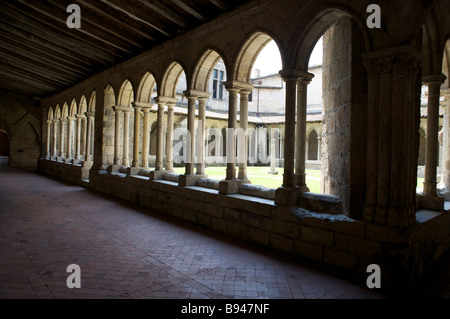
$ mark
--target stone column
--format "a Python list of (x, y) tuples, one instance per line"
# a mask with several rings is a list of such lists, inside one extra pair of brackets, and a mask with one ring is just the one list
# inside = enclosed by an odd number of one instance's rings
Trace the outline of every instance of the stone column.
[(132, 167), (135, 168), (139, 168), (140, 164), (139, 154), (140, 138), (140, 120), (141, 112), (142, 108), (139, 106), (135, 104), (133, 104), (134, 112), (134, 133), (133, 152), (133, 156)]
[(282, 187), (277, 189), (275, 195), (275, 202), (277, 205), (288, 206), (297, 204), (298, 200), (298, 190), (295, 186), (295, 179), (294, 170), (295, 160), (296, 126), (296, 103), (297, 83), (304, 73), (298, 70), (293, 69), (281, 70), (280, 74), (286, 84), (285, 118), (285, 129), (284, 152), (284, 170)]
[(198, 175), (205, 176), (205, 158), (204, 160), (205, 152), (205, 142), (204, 137), (205, 139), (206, 116), (206, 104), (209, 97), (199, 97), (199, 110), (198, 121), (199, 121), (197, 137), (197, 150), (198, 158), (197, 169), (196, 174)]
[(47, 120), (47, 135), (46, 152), (46, 159), (50, 159), (51, 157), (51, 126), (53, 122), (52, 120)]
[(167, 116), (167, 124), (166, 145), (166, 171), (173, 171), (173, 141), (174, 119), (174, 109), (175, 103), (168, 103), (167, 105), (168, 109)]
[(442, 195), (446, 201), (450, 201), (450, 116), (450, 89), (446, 89), (442, 92), (444, 97), (444, 102), (443, 106), (444, 110), (444, 129), (443, 146), (444, 160), (443, 171), (442, 175), (441, 182), (443, 189), (441, 193), (441, 197)]
[(366, 195), (363, 214), (363, 218), (366, 222), (390, 226), (407, 227), (415, 224), (416, 200), (418, 135), (420, 115), (420, 95), (421, 81), (419, 74), (421, 67), (421, 53), (410, 46), (402, 46), (363, 54), (364, 63), (368, 72), (367, 138), (366, 171)]
[(306, 175), (305, 171), (306, 167), (306, 144), (307, 136), (306, 138), (307, 122), (307, 87), (310, 82), (314, 76), (313, 74), (305, 73), (299, 80), (297, 86), (297, 116), (296, 139), (295, 171), (295, 183), (298, 187), (300, 192), (309, 192), (309, 189), (306, 184)]
[(156, 168), (155, 166), (156, 171), (162, 171), (163, 169), (163, 144), (164, 136), (163, 138), (164, 128), (164, 111), (165, 103), (161, 101), (157, 101), (158, 105), (157, 122), (157, 142), (156, 163)]
[(238, 155), (239, 161), (238, 168), (239, 166), (238, 175), (238, 179), (245, 181), (246, 183), (250, 183), (247, 176), (248, 149), (248, 138), (247, 134), (248, 126), (248, 98), (251, 93), (251, 89), (250, 91), (245, 89), (240, 91), (240, 133), (245, 135), (240, 138), (242, 144), (239, 148), (239, 153)]
[(227, 87), (229, 94), (228, 128), (226, 140), (227, 140), (226, 151), (227, 155), (227, 159), (226, 180), (236, 180), (236, 137), (235, 132), (237, 128), (237, 96), (240, 90), (239, 88), (233, 87)]
[(85, 160), (86, 162), (90, 162), (92, 161), (91, 157), (92, 139), (92, 128), (95, 115), (95, 113), (93, 112), (86, 112), (85, 114), (87, 119), (86, 130), (85, 156)]
[(64, 135), (65, 124), (67, 123), (67, 119), (60, 119), (60, 155), (61, 159), (64, 159), (66, 156), (65, 152)]
[[(176, 98), (163, 97), (159, 97), (155, 99), (158, 105), (157, 126), (157, 145), (156, 164), (155, 171), (150, 171), (150, 180), (156, 180), (163, 179), (165, 174), (173, 171), (173, 137), (174, 115), (174, 107), (177, 101)], [(163, 159), (164, 127), (164, 107), (166, 104), (168, 108), (167, 121), (166, 148), (166, 167), (163, 171)]]
[(129, 160), (129, 119), (131, 110), (132, 109), (127, 107), (123, 112), (124, 112), (124, 122), (123, 143), (123, 156), (122, 165), (126, 167), (130, 167)]
[(270, 144), (270, 171), (267, 173), (274, 175), (278, 174), (278, 172), (276, 169), (276, 141), (275, 136), (276, 132), (275, 128), (272, 127), (271, 130), (270, 135), (271, 133)]
[(439, 111), (440, 89), (441, 85), (445, 82), (445, 75), (440, 75), (424, 77), (424, 84), (428, 86), (428, 105), (427, 128), (425, 175), (423, 193), (426, 196), (437, 196), (437, 177), (438, 155), (438, 151), (439, 119)]
[(54, 120), (52, 121), (53, 123), (53, 155), (56, 159), (57, 155), (57, 126), (58, 120)]
[(115, 126), (114, 147), (114, 161), (113, 166), (117, 166), (120, 165), (120, 122), (122, 113), (122, 109), (117, 106), (114, 106), (113, 109), (115, 113)]
[(149, 107), (145, 107), (142, 109), (144, 114), (143, 131), (143, 142), (142, 161), (142, 165), (141, 165), (143, 169), (149, 169), (149, 165), (150, 139), (150, 112), (151, 108)]
[(72, 159), (73, 155), (72, 153), (73, 143), (73, 138), (72, 134), (73, 128), (72, 129), (75, 119), (74, 117), (68, 117), (68, 125), (67, 134), (68, 138), (67, 149), (67, 158), (68, 160)]
[(77, 131), (76, 140), (76, 152), (75, 159), (79, 161), (80, 159), (81, 161), (81, 130), (82, 122), (83, 118), (86, 118), (82, 115), (78, 115), (77, 113), (76, 118), (76, 133)]
[(198, 97), (192, 94), (186, 90), (185, 94), (188, 100), (188, 105), (187, 128), (187, 132), (189, 136), (187, 145), (186, 158), (186, 164), (185, 175), (190, 176), (194, 174), (194, 163), (195, 141), (194, 143), (195, 137), (195, 107)]

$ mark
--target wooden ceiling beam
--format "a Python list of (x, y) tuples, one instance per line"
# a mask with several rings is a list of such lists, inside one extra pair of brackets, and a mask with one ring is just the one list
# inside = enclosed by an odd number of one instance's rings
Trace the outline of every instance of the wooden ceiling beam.
[[(83, 6), (103, 17), (105, 17), (113, 22), (113, 24), (121, 27), (137, 34), (142, 38), (151, 41), (156, 41), (157, 39), (149, 35), (147, 30), (144, 31), (135, 27), (130, 26), (130, 25), (125, 23), (119, 19), (118, 19), (113, 16), (106, 14), (101, 10), (87, 1), (81, 0), (76, 1), (81, 4)], [(85, 13), (83, 13), (84, 17)], [(92, 19), (94, 19), (93, 16)]]
[(8, 52), (4, 49), (0, 47), (0, 57), (3, 62), (8, 64), (13, 65), (20, 69), (26, 70), (33, 73), (40, 75), (44, 75), (54, 81), (63, 85), (68, 85), (73, 83), (73, 78), (72, 80), (63, 72), (54, 71), (49, 69), (47, 65), (40, 63), (35, 63), (31, 61), (25, 57), (18, 57), (16, 53), (12, 52)]
[(55, 69), (59, 69), (73, 76), (77, 77), (81, 77), (86, 76), (86, 73), (76, 68), (69, 67), (69, 66), (54, 59), (51, 59), (47, 56), (32, 48), (27, 47), (19, 43), (11, 43), (3, 39), (0, 35), (0, 40), (3, 40), (2, 47), (10, 51), (17, 52), (19, 55), (28, 57), (30, 59), (37, 62), (43, 62), (48, 65)]
[(183, 1), (179, 0), (169, 0), (185, 11), (193, 16), (197, 19), (204, 22), (205, 21), (207, 20), (205, 16), (197, 10), (193, 8), (192, 4), (190, 5), (185, 4)]
[(140, 3), (146, 6), (160, 15), (169, 20), (177, 25), (182, 28), (186, 28), (187, 26), (185, 21), (184, 18), (179, 15), (170, 8), (159, 1), (149, 0), (151, 1), (143, 0), (138, 0)]
[[(108, 40), (108, 36), (106, 35), (100, 30), (93, 28), (98, 35), (88, 30), (89, 30), (89, 24), (84, 23), (86, 25), (79, 29), (69, 29), (66, 24), (68, 16), (68, 14), (65, 10), (61, 10), (46, 6), (44, 2), (40, 1), (34, 1), (16, 0), (26, 6), (37, 12), (31, 17), (34, 21), (38, 20), (36, 13), (46, 16), (51, 19), (51, 22), (41, 19), (40, 20), (47, 26), (41, 30), (51, 30), (53, 34), (57, 36), (60, 40), (70, 45), (74, 38), (80, 41), (75, 45), (80, 50), (89, 52), (90, 51), (95, 50), (99, 56), (104, 56), (108, 55), (123, 58), (123, 54), (117, 54), (114, 50), (108, 49), (104, 46), (105, 44), (115, 49), (129, 54), (134, 54), (129, 49)], [(94, 39), (98, 42), (103, 43), (103, 45), (87, 40), (87, 38), (82, 36), (82, 34), (86, 35), (90, 38)], [(113, 60), (110, 56), (107, 60)]]
[(74, 57), (70, 56), (62, 49), (55, 46), (45, 46), (45, 44), (36, 42), (22, 36), (7, 32), (0, 30), (0, 36), (5, 38), (12, 42), (16, 43), (18, 42), (30, 48), (35, 48), (36, 51), (38, 51), (52, 59), (56, 59), (64, 62), (67, 64), (85, 71), (91, 72), (93, 68), (95, 68), (94, 64), (89, 62), (85, 60), (81, 60)]
[(115, 9), (124, 13), (130, 17), (131, 18), (152, 28), (163, 34), (165, 36), (170, 38), (173, 35), (152, 23), (139, 17), (140, 14), (141, 16), (141, 12), (131, 6), (127, 6), (127, 8), (124, 8), (119, 4), (114, 3), (112, 0), (99, 0), (106, 4)]

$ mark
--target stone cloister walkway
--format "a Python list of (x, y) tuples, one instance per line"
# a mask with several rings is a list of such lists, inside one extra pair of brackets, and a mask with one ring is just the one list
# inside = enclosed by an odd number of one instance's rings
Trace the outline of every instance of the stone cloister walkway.
[[(124, 298), (128, 299), (141, 298), (175, 299), (262, 298), (302, 299), (307, 298), (383, 298), (383, 294), (371, 290), (330, 272), (304, 262), (296, 261), (220, 236), (202, 228), (156, 215), (151, 212), (96, 193), (79, 186), (74, 186), (39, 174), (34, 171), (3, 168), (0, 172), (0, 298)], [(78, 264), (81, 269), (81, 289), (68, 289), (66, 285), (67, 274), (66, 269), (69, 264)]]

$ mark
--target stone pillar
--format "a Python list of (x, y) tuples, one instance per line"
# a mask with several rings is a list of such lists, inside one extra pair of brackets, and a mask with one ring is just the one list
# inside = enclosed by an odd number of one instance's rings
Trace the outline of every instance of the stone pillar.
[(445, 76), (441, 74), (442, 75), (430, 76), (424, 78), (424, 84), (428, 86), (428, 105), (427, 128), (425, 175), (423, 193), (426, 196), (437, 196), (437, 177), (438, 155), (438, 151), (439, 119), (439, 111), (440, 89), (441, 85), (445, 82)]
[(92, 130), (95, 114), (94, 112), (86, 112), (85, 114), (87, 119), (86, 130), (86, 134), (85, 153), (85, 160), (86, 162), (90, 162), (92, 161), (91, 157), (92, 137), (93, 128)]
[(239, 88), (233, 87), (226, 87), (229, 93), (228, 130), (226, 139), (227, 141), (226, 151), (227, 153), (227, 159), (226, 180), (236, 180), (236, 137), (235, 133), (237, 126), (237, 96), (240, 90)]
[(195, 107), (198, 97), (189, 93), (191, 92), (186, 91), (185, 94), (188, 100), (188, 104), (187, 127), (187, 133), (189, 136), (187, 145), (186, 158), (186, 164), (185, 175), (190, 176), (194, 174), (194, 167), (195, 137)]
[(132, 109), (128, 107), (124, 109), (124, 122), (123, 143), (123, 156), (122, 165), (126, 167), (130, 167), (129, 160), (129, 119), (131, 110)]
[(295, 186), (295, 177), (294, 173), (296, 133), (296, 103), (297, 83), (304, 73), (294, 69), (280, 70), (280, 74), (286, 84), (285, 118), (285, 129), (284, 152), (284, 170), (282, 187), (277, 189), (275, 195), (275, 202), (277, 205), (288, 206), (297, 204), (298, 200), (298, 190)]
[(450, 104), (450, 89), (446, 89), (442, 92), (444, 97), (444, 102), (443, 106), (444, 110), (444, 129), (443, 146), (444, 160), (443, 171), (442, 175), (441, 182), (443, 189), (441, 193), (441, 197), (442, 195), (446, 201), (450, 201), (450, 108), (449, 110)]
[(270, 171), (267, 173), (274, 175), (278, 174), (278, 172), (276, 169), (276, 143), (275, 134), (276, 132), (274, 128), (271, 129), (270, 150)]
[(120, 165), (120, 122), (122, 113), (122, 109), (118, 106), (114, 106), (113, 109), (115, 113), (115, 126), (114, 147), (114, 161), (113, 166), (117, 166)]
[(239, 148), (239, 152), (238, 156), (239, 162), (238, 179), (247, 182), (245, 183), (250, 183), (247, 176), (248, 149), (248, 138), (247, 134), (248, 126), (248, 98), (251, 93), (251, 89), (250, 91), (245, 89), (240, 91), (240, 133), (245, 135), (240, 137), (240, 140), (243, 145), (238, 144)]
[(78, 115), (77, 113), (76, 118), (76, 141), (76, 153), (75, 158), (77, 161), (81, 160), (81, 131), (82, 121), (85, 117), (82, 115)]
[(197, 137), (197, 150), (198, 158), (197, 169), (196, 174), (198, 175), (205, 176), (205, 142), (204, 137), (205, 139), (206, 117), (206, 104), (209, 97), (199, 97), (199, 108), (198, 121), (199, 121)]
[(155, 166), (156, 171), (162, 171), (163, 169), (163, 146), (164, 136), (163, 138), (164, 130), (164, 111), (165, 103), (161, 101), (157, 101), (158, 105), (157, 122), (157, 142), (156, 163), (156, 168)]
[[(158, 104), (157, 127), (157, 145), (156, 164), (155, 171), (150, 171), (150, 180), (158, 180), (163, 179), (165, 174), (173, 171), (173, 136), (174, 114), (174, 107), (177, 101), (177, 98), (161, 97), (156, 98), (156, 103)], [(166, 104), (168, 107), (167, 124), (166, 147), (166, 167), (163, 171), (163, 161), (164, 125), (164, 107)]]
[(133, 105), (134, 109), (134, 133), (133, 152), (133, 156), (132, 167), (137, 168), (140, 166), (139, 161), (140, 163), (139, 154), (139, 150), (140, 142), (139, 144), (140, 138), (140, 120), (141, 112), (142, 108), (135, 104)]
[(67, 134), (68, 138), (67, 149), (67, 158), (68, 160), (72, 159), (73, 155), (72, 153), (73, 143), (73, 134), (72, 136), (73, 127), (72, 129), (75, 119), (74, 117), (68, 117), (68, 125)]
[(149, 165), (150, 139), (150, 112), (151, 108), (149, 107), (145, 107), (142, 109), (144, 114), (143, 131), (143, 136), (142, 165), (141, 165), (143, 169), (149, 169)]
[(307, 87), (310, 82), (314, 76), (313, 74), (305, 73), (299, 80), (297, 86), (297, 123), (296, 132), (295, 175), (295, 183), (298, 187), (300, 192), (308, 192), (310, 191), (306, 184), (306, 175), (305, 171), (306, 167), (306, 144), (307, 136), (306, 138), (307, 120)]
[(52, 120), (47, 120), (47, 135), (46, 152), (46, 159), (50, 159), (51, 157), (51, 126), (53, 122)]
[(53, 155), (56, 159), (57, 155), (57, 126), (58, 120), (54, 120), (52, 121), (53, 123)]
[(418, 135), (420, 115), (420, 96), (421, 80), (419, 76), (421, 67), (421, 53), (410, 46), (402, 46), (363, 54), (364, 63), (368, 72), (367, 140), (366, 185), (366, 195), (363, 214), (363, 218), (366, 222), (390, 226), (407, 227), (415, 223), (416, 201)]
[(60, 119), (60, 155), (61, 159), (64, 159), (66, 157), (64, 143), (64, 135), (65, 124), (67, 123), (67, 119)]
[(167, 103), (168, 110), (167, 115), (167, 124), (166, 145), (166, 165), (165, 170), (171, 172), (173, 171), (173, 141), (174, 119), (174, 109), (175, 103)]

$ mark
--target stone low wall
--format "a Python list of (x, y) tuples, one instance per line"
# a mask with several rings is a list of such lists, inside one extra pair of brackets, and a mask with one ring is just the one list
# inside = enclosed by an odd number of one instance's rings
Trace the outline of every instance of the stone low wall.
[[(383, 287), (406, 287), (450, 246), (450, 215), (446, 212), (418, 211), (416, 225), (408, 228), (396, 228), (377, 225), (352, 219), (332, 209), (331, 213), (318, 213), (313, 210), (315, 201), (320, 200), (320, 195), (306, 194), (300, 203), (307, 203), (308, 210), (301, 207), (283, 207), (275, 205), (273, 200), (240, 194), (220, 195), (217, 189), (197, 186), (180, 187), (177, 182), (167, 180), (151, 181), (147, 176), (129, 175), (118, 172), (97, 171), (91, 170), (89, 183), (84, 184), (89, 188), (165, 215), (200, 225), (241, 240), (259, 245), (294, 256), (304, 257), (310, 260), (336, 267), (355, 276), (364, 285), (368, 276), (367, 267), (371, 264), (377, 264), (381, 267)], [(46, 161), (46, 165), (40, 165), (40, 171), (67, 180), (73, 179), (73, 168), (66, 164)], [(332, 208), (337, 207), (331, 200)]]
[(53, 160), (38, 160), (38, 171), (57, 178), (76, 184), (84, 186), (89, 179), (89, 171), (92, 166), (92, 162), (91, 164), (88, 163), (83, 166), (83, 164), (71, 164), (57, 161)]
[(440, 256), (450, 245), (449, 239), (450, 221), (449, 214), (445, 212), (419, 212), (417, 224), (411, 229), (393, 228), (376, 225), (352, 219), (342, 214), (327, 214), (319, 213), (299, 207), (280, 207), (275, 205), (273, 200), (258, 198), (241, 194), (223, 195), (214, 189), (195, 186), (181, 187), (175, 182), (165, 180), (159, 181), (151, 181), (141, 176), (129, 176), (104, 172), (91, 172), (89, 187), (95, 190), (172, 217), (195, 223), (242, 240), (260, 245), (295, 256), (299, 256), (343, 269), (359, 278), (364, 285), (368, 276), (367, 266), (371, 264), (379, 264), (382, 270), (382, 280), (385, 285), (402, 285), (412, 283), (415, 277), (421, 273), (425, 267)]

